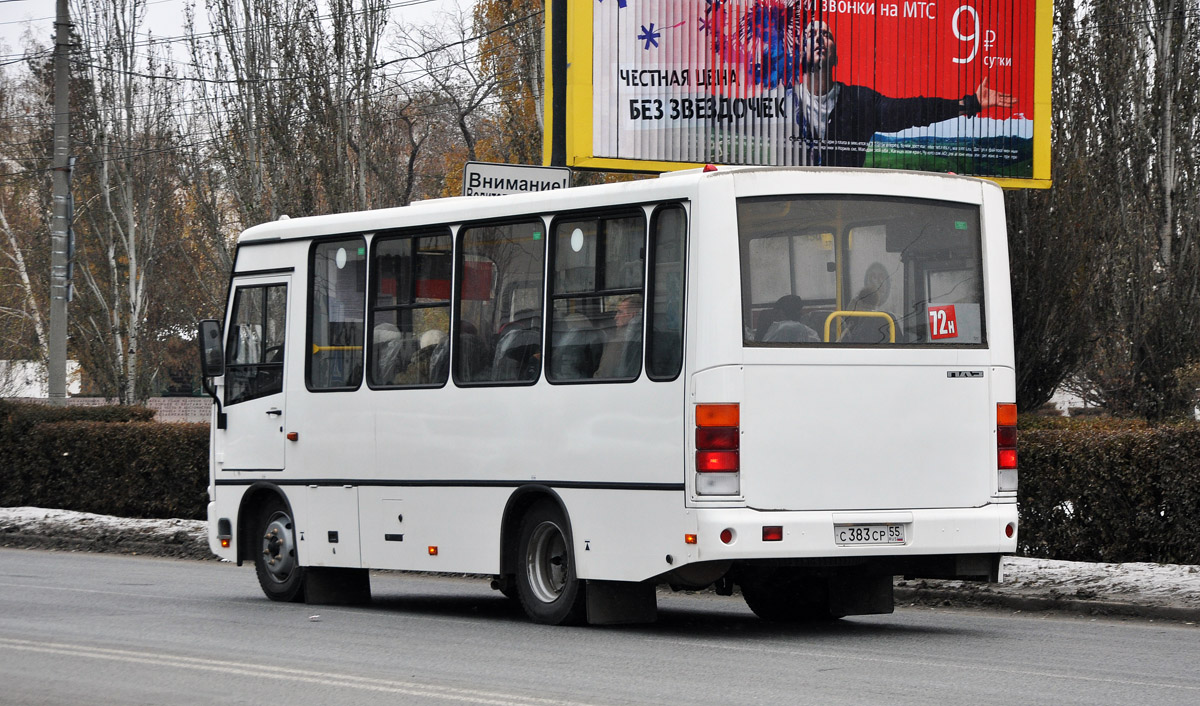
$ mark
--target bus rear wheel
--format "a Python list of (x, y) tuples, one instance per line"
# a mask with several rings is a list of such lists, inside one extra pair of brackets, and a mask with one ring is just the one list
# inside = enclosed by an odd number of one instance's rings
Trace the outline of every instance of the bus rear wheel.
[(833, 620), (843, 616), (830, 612), (828, 581), (822, 578), (797, 576), (783, 569), (772, 572), (757, 572), (741, 581), (741, 592), (748, 607), (761, 619), (772, 622), (808, 622)]
[(576, 574), (567, 523), (560, 509), (551, 501), (541, 500), (529, 509), (521, 523), (518, 548), (517, 594), (523, 609), (533, 622), (544, 624), (573, 624), (581, 622), (585, 615), (584, 588)]
[(279, 498), (273, 498), (261, 506), (252, 536), (256, 573), (263, 592), (272, 600), (284, 602), (299, 602), (303, 600), (304, 568), (299, 565), (297, 557), (294, 522), (286, 505)]

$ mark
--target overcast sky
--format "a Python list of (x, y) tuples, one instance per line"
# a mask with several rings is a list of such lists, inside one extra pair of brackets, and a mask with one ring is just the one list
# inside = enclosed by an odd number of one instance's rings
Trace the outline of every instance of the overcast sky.
[[(20, 58), (25, 46), (25, 34), (31, 30), (37, 41), (49, 49), (53, 40), (56, 0), (0, 0), (0, 65)], [(184, 11), (188, 5), (197, 4), (202, 7), (198, 14), (202, 23), (204, 0), (150, 0), (147, 4), (147, 19), (144, 30), (160, 38), (178, 36), (183, 33)], [(392, 0), (391, 21), (403, 20), (422, 24), (433, 21), (441, 9), (453, 10), (456, 4), (465, 8), (473, 5), (473, 0)]]

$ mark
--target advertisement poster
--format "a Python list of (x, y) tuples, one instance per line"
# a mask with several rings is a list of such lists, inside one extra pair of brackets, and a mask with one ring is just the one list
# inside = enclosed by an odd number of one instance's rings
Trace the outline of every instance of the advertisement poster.
[[(595, 157), (663, 162), (901, 168), (1019, 179), (1033, 177), (1036, 0), (596, 0), (592, 10), (592, 151)], [(1037, 127), (1048, 128), (1043, 115)]]

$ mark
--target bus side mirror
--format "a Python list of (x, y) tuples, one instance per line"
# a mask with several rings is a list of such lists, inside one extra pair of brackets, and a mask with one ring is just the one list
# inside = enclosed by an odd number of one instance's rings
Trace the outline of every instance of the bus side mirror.
[(220, 322), (211, 319), (200, 321), (198, 325), (198, 337), (200, 349), (201, 367), (202, 375), (206, 378), (214, 378), (224, 375), (224, 354), (222, 342), (222, 335)]

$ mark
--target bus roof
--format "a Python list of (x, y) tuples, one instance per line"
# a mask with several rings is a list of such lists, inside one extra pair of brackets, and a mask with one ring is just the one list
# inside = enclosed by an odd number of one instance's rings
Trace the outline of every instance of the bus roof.
[(702, 180), (762, 173), (810, 175), (820, 184), (835, 174), (852, 175), (857, 180), (883, 183), (914, 179), (988, 182), (982, 179), (937, 173), (874, 169), (823, 167), (718, 166), (714, 171), (697, 168), (664, 173), (660, 178), (500, 196), (458, 196), (417, 201), (407, 206), (294, 218), (285, 215), (276, 220), (256, 225), (242, 232), (238, 239), (239, 243), (308, 238), (354, 232), (368, 232), (387, 229), (421, 227), (440, 224), (608, 206), (618, 203), (637, 203), (689, 198)]

